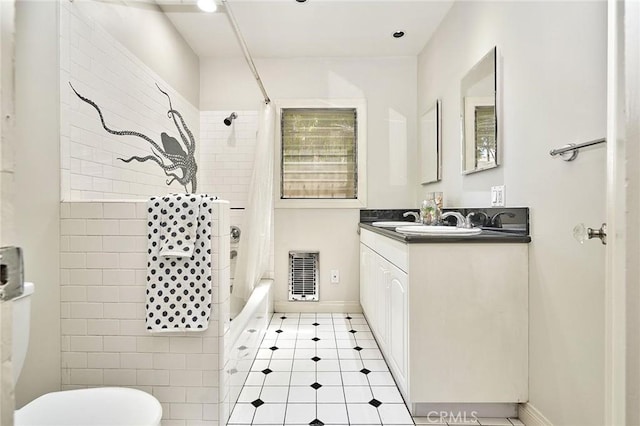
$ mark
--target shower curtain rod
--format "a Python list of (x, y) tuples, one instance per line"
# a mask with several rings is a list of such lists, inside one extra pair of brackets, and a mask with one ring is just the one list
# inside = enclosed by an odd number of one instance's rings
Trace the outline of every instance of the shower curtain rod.
[(263, 95), (265, 103), (269, 104), (271, 101), (267, 94), (261, 79), (256, 68), (245, 41), (241, 33), (238, 25), (234, 15), (227, 0), (221, 0), (225, 7), (225, 12), (232, 26), (236, 36), (241, 46), (243, 53), (248, 65), (256, 80)]

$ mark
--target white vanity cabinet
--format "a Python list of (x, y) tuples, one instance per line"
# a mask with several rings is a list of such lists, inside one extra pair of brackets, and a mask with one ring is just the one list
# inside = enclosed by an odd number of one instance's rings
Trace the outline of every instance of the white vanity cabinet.
[(388, 336), (387, 340), (388, 354), (388, 362), (400, 386), (406, 389), (407, 383), (407, 341), (408, 329), (407, 325), (408, 317), (408, 294), (407, 290), (408, 278), (407, 273), (401, 270), (393, 264), (389, 264), (390, 269), (390, 273), (388, 277), (388, 291), (386, 300), (387, 318), (386, 316)]
[[(407, 289), (408, 277), (406, 270), (407, 249), (404, 244), (364, 230), (361, 234), (360, 256), (361, 262), (360, 289), (360, 297), (362, 306), (371, 328), (401, 391), (406, 394), (407, 384), (407, 369), (408, 361), (407, 357), (408, 313), (408, 293)], [(377, 251), (371, 247), (378, 247)]]
[(408, 405), (424, 403), (512, 403), (526, 401), (528, 397), (528, 246), (524, 243), (461, 242), (447, 243), (405, 243), (365, 229), (361, 229), (360, 259), (361, 263), (360, 297), (363, 310), (394, 377)]

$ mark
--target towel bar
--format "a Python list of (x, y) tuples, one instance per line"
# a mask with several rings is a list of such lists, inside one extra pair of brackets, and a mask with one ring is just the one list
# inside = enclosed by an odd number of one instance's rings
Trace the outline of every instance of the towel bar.
[[(591, 146), (602, 143), (606, 143), (606, 138), (602, 138), (578, 144), (571, 143), (563, 147), (549, 151), (551, 156), (560, 155), (564, 161), (572, 161), (578, 156), (579, 149)], [(563, 156), (561, 155), (569, 152), (573, 152), (568, 156)]]

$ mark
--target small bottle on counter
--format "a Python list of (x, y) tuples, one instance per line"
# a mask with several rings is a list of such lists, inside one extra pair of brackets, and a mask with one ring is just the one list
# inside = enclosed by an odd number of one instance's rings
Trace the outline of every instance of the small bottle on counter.
[(438, 225), (441, 223), (441, 219), (443, 200), (443, 196), (442, 192), (432, 192), (427, 194), (426, 199), (422, 202), (420, 210), (420, 214), (421, 220), (424, 225)]

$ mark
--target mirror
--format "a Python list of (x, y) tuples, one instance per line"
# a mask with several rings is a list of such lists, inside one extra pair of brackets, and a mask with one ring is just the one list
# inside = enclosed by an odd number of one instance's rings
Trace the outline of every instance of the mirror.
[(421, 164), (421, 183), (424, 184), (441, 181), (441, 105), (440, 100), (437, 100), (426, 113), (422, 115), (420, 122)]
[(462, 173), (467, 174), (498, 167), (497, 94), (496, 62), (498, 48), (494, 47), (463, 77), (461, 84), (462, 138)]

